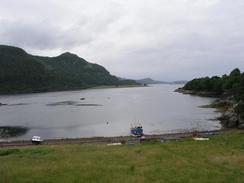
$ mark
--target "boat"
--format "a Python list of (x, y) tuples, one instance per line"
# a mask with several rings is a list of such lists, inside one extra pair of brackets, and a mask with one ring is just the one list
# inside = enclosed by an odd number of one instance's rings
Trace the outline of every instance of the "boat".
[(137, 124), (139, 125), (131, 126), (131, 135), (140, 137), (141, 136), (143, 135), (143, 129), (141, 124)]
[(40, 138), (42, 137), (37, 136), (33, 136), (32, 139), (32, 143), (35, 144), (39, 144), (43, 142), (44, 141)]

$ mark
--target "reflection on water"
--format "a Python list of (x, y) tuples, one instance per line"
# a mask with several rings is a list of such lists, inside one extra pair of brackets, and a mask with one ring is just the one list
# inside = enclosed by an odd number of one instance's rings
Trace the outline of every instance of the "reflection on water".
[(176, 132), (194, 130), (213, 130), (221, 128), (218, 120), (212, 120), (219, 116), (214, 109), (197, 107), (211, 103), (214, 99), (180, 94), (173, 92), (179, 85), (155, 85), (151, 87), (125, 88), (97, 89), (93, 89), (77, 91), (55, 92), (35, 94), (0, 96), (0, 103), (9, 104), (0, 107), (0, 126), (24, 126), (30, 129), (23, 135), (16, 138), (21, 139), (30, 139), (34, 134), (46, 138), (86, 137), (95, 136), (111, 136), (128, 135), (131, 124), (138, 123), (142, 124), (146, 134)]

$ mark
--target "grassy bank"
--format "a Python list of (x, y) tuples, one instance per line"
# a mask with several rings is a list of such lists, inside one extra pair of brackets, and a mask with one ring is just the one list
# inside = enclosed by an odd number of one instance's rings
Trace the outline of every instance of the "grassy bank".
[(114, 146), (98, 145), (70, 145), (48, 146), (42, 146), (18, 148), (4, 148), (0, 149), (0, 181), (5, 183), (12, 182), (16, 183), (21, 182), (90, 182), (101, 182), (107, 183), (111, 182), (122, 183), (138, 182), (142, 183), (147, 182), (242, 182), (244, 179), (244, 131), (232, 131), (210, 138), (210, 141), (195, 141), (191, 140), (148, 143), (131, 145)]

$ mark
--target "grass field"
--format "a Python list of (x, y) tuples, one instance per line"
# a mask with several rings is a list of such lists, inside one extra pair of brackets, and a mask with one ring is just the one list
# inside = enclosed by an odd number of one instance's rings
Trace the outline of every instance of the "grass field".
[(238, 131), (232, 131), (210, 138), (210, 141), (195, 141), (191, 140), (147, 143), (141, 144), (116, 146), (96, 145), (72, 145), (44, 146), (17, 148), (6, 148), (0, 149), (0, 182), (3, 183), (33, 182), (38, 183), (47, 183), (51, 182), (56, 183), (67, 182), (98, 183), (126, 183), (175, 182), (224, 182), (228, 183), (237, 182), (244, 183), (244, 132)]

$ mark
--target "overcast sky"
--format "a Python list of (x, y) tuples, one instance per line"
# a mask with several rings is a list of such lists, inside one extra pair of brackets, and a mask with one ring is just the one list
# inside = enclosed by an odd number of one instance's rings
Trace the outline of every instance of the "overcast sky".
[(46, 56), (55, 56), (68, 51), (76, 54), (90, 62), (94, 62), (104, 66), (113, 74), (118, 76), (137, 79), (147, 77), (159, 80), (179, 80), (184, 79), (188, 80), (197, 77), (208, 75), (222, 75), (237, 67), (244, 71), (244, 0), (238, 0), (0, 0), (0, 44), (12, 45), (24, 48), (28, 53)]

